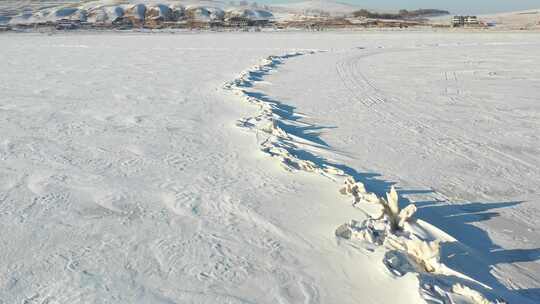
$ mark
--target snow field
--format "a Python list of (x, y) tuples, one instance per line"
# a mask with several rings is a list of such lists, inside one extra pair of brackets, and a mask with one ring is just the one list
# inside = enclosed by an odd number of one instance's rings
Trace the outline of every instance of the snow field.
[[(368, 158), (362, 154), (381, 145), (398, 148), (399, 135), (386, 136), (392, 145), (376, 136), (378, 120), (399, 127), (406, 111), (384, 118), (393, 108), (380, 84), (381, 72), (364, 77), (340, 77), (339, 73), (369, 73), (354, 61), (344, 65), (341, 60), (355, 55), (364, 58), (365, 52), (386, 52), (399, 56), (428, 53), (443, 45), (473, 44), (470, 48), (500, 44), (536, 47), (535, 36), (486, 35), (470, 37), (429, 33), (391, 34), (298, 33), (197, 35), (91, 34), (60, 35), (2, 35), (1, 67), (6, 72), (0, 76), (2, 133), (1, 201), (2, 251), (0, 300), (7, 302), (92, 303), (408, 303), (482, 303), (484, 297), (493, 304), (499, 295), (511, 302), (535, 302), (500, 286), (448, 258), (444, 243), (458, 243), (467, 234), (460, 223), (439, 226), (437, 213), (422, 213), (423, 202), (417, 204), (420, 220), (409, 219), (413, 212), (408, 208), (394, 232), (386, 221), (402, 209), (405, 197), (398, 198), (388, 182), (359, 172), (369, 166), (377, 170), (378, 157)], [(415, 181), (397, 167), (392, 167), (388, 157), (382, 171), (401, 175), (398, 194)], [(535, 284), (519, 277), (527, 272), (508, 272), (520, 284)], [(362, 93), (355, 102), (336, 93)], [(346, 90), (333, 82), (351, 83), (365, 83)], [(390, 212), (380, 219), (379, 204), (388, 204)], [(483, 258), (482, 252), (471, 251), (470, 259)], [(330, 135), (348, 137), (338, 144)], [(267, 159), (268, 154), (279, 160), (279, 166)], [(351, 122), (356, 138), (347, 133)], [(234, 122), (250, 133), (238, 132)], [(407, 136), (410, 142), (426, 138)], [(254, 68), (235, 76), (248, 65)], [(370, 67), (389, 70), (379, 63)], [(233, 94), (223, 93), (223, 83)], [(239, 97), (253, 106), (238, 103)], [(365, 106), (373, 111), (364, 117)], [(388, 75), (398, 77), (401, 69)], [(408, 73), (401, 78), (416, 79)], [(313, 73), (322, 79), (313, 82)]]

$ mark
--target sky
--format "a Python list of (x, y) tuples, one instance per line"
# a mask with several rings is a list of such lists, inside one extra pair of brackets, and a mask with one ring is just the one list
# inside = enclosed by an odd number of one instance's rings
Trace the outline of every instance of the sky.
[[(540, 0), (332, 0), (337, 2), (348, 3), (359, 5), (363, 7), (375, 9), (394, 10), (401, 9), (432, 8), (449, 10), (453, 13), (472, 14), (488, 13), (534, 9), (540, 9)], [(277, 3), (300, 2), (292, 0), (251, 0), (250, 2), (255, 1), (259, 3)]]

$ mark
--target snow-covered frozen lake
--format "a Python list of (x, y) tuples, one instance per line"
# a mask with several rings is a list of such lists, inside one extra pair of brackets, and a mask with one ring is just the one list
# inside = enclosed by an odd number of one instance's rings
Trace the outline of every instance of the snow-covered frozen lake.
[[(510, 303), (538, 303), (540, 299), (540, 190), (540, 35), (529, 33), (344, 32), (312, 33), (84, 33), (52, 34), (0, 34), (0, 303), (480, 303), (474, 292), (461, 292), (455, 284), (467, 286), (485, 295), (493, 304), (498, 297)], [(358, 241), (337, 239), (335, 228), (351, 220), (363, 221), (370, 215), (370, 206), (353, 206), (350, 198), (337, 192), (343, 180), (340, 170), (381, 197), (395, 183), (403, 207), (414, 202), (418, 210), (411, 234), (442, 240), (440, 262), (448, 267), (428, 274), (399, 265), (388, 258), (388, 250)], [(270, 116), (273, 128), (258, 128)]]

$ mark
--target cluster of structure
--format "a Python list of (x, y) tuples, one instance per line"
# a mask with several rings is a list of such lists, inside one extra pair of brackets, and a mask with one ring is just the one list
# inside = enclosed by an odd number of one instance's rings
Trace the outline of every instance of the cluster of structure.
[(452, 19), (452, 27), (477, 27), (481, 25), (481, 24), (478, 19), (477, 16), (454, 16)]
[(358, 17), (312, 17), (308, 18), (304, 18), (295, 20), (286, 20), (274, 23), (276, 28), (297, 28), (314, 31), (320, 31), (330, 29), (363, 28), (407, 28), (417, 26), (425, 26), (426, 22), (415, 20), (387, 20)]

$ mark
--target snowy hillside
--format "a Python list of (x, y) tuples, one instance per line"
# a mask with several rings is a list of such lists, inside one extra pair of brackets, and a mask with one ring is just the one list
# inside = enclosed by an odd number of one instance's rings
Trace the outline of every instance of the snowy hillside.
[[(270, 5), (254, 4), (249, 1), (241, 5), (240, 1), (208, 0), (96, 0), (79, 1), (69, 0), (23, 1), (6, 0), (0, 2), (0, 25), (21, 26), (35, 25), (50, 26), (64, 21), (80, 22), (101, 27), (114, 25), (136, 27), (145, 26), (151, 28), (158, 28), (165, 23), (185, 24), (190, 22), (211, 23), (224, 23), (236, 18), (236, 24), (242, 20), (250, 20), (252, 25), (258, 21), (277, 21), (281, 22), (305, 20), (314, 17), (332, 18), (352, 15), (356, 11), (370, 7), (323, 0), (314, 0)], [(540, 10), (525, 11), (479, 16), (479, 20), (497, 29), (506, 30), (524, 29), (529, 30), (540, 30)], [(375, 9), (361, 16), (373, 19), (414, 19), (413, 17), (428, 17), (434, 24), (449, 24), (451, 17), (447, 16), (439, 17), (432, 17), (426, 12), (438, 10), (412, 11), (405, 15), (400, 15)]]
[(354, 11), (359, 9), (359, 6), (337, 2), (324, 0), (311, 0), (307, 1), (295, 2), (284, 4), (276, 4), (272, 6), (272, 7), (284, 10), (284, 11), (302, 14), (320, 13), (321, 12), (328, 13), (332, 15), (345, 15), (350, 14)]
[(138, 24), (150, 22), (154, 20), (167, 21), (189, 20), (202, 21), (206, 22), (216, 20), (223, 20), (227, 17), (240, 17), (255, 20), (268, 20), (273, 18), (272, 12), (256, 7), (247, 7), (231, 5), (229, 1), (207, 0), (198, 1), (194, 0), (175, 1), (103, 0), (75, 2), (46, 2), (39, 5), (35, 3), (30, 5), (14, 4), (10, 6), (7, 2), (0, 7), (0, 12), (4, 12), (1, 22), (15, 25), (20, 24), (32, 24), (50, 22), (56, 22), (62, 20), (71, 20), (85, 22), (110, 24), (127, 18), (132, 22)]
[[(532, 10), (500, 13), (479, 15), (478, 20), (482, 23), (489, 26), (489, 28), (501, 30), (540, 30), (540, 9)], [(430, 18), (431, 21), (436, 24), (450, 24), (452, 16), (439, 16)]]
[(532, 10), (513, 12), (479, 16), (479, 19), (483, 21), (494, 25), (500, 29), (508, 29), (512, 30), (521, 29), (540, 29), (540, 9), (535, 9), (537, 10)]

